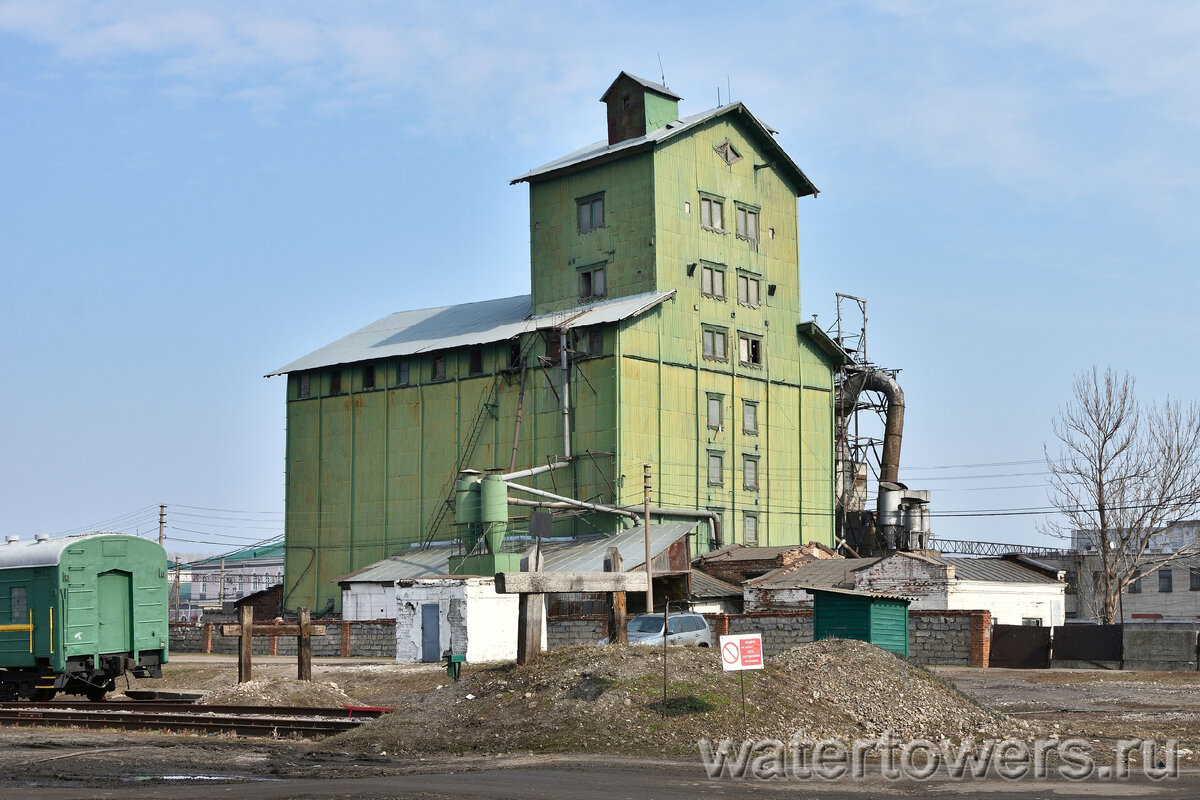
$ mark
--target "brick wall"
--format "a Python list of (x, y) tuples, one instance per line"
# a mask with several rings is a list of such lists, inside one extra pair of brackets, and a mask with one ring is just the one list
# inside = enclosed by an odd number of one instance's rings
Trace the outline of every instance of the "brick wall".
[[(318, 621), (313, 624), (326, 625), (326, 635), (312, 637), (312, 655), (320, 657), (367, 657), (394, 658), (396, 654), (395, 620), (375, 620), (371, 621)], [(220, 631), (221, 623), (171, 623), (170, 628), (170, 653), (202, 653), (237, 654), (238, 637), (223, 636)], [(261, 655), (296, 655), (297, 637), (254, 636), (253, 653)]]
[[(927, 665), (955, 665), (987, 667), (990, 647), (991, 616), (987, 611), (909, 611), (909, 656), (911, 660)], [(707, 615), (714, 638), (721, 635), (746, 632), (762, 632), (765, 655), (771, 656), (813, 640), (813, 615), (811, 611), (776, 611), (729, 615), (719, 614)]]

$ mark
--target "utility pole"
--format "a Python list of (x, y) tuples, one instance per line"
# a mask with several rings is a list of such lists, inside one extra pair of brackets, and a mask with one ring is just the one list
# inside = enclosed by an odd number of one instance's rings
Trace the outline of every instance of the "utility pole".
[(654, 609), (653, 598), (651, 552), (650, 517), (651, 463), (644, 463), (644, 521), (645, 543), (645, 566), (647, 582), (646, 597), (646, 614), (652, 614)]
[(166, 505), (164, 504), (160, 504), (158, 538), (158, 543), (161, 547), (164, 542), (164, 537)]

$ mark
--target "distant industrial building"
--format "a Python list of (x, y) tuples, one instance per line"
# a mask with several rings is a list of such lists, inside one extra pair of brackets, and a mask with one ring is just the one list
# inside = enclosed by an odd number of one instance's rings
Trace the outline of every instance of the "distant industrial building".
[[(607, 109), (607, 138), (513, 179), (530, 187), (531, 295), (393, 314), (272, 372), (287, 377), (285, 605), (290, 608), (341, 603), (340, 577), (430, 541), (460, 540), (449, 572), (487, 575), (510, 563), (504, 550), (528, 544), (528, 513), (538, 507), (553, 511), (553, 538), (616, 532), (640, 523), (645, 463), (651, 464), (652, 521), (692, 521), (697, 553), (735, 542), (753, 545), (834, 544), (834, 371), (850, 357), (812, 321), (801, 321), (797, 201), (818, 191), (775, 139), (773, 130), (736, 102), (681, 119), (678, 96), (662, 85), (621, 73), (601, 98)], [(488, 479), (505, 485), (503, 519), (464, 519), (456, 484), (464, 470), (474, 470), (473, 496)]]

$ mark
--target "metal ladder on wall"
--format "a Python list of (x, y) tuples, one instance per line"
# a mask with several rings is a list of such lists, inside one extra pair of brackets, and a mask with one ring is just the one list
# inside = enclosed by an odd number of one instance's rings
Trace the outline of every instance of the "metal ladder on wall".
[[(445, 519), (455, 505), (455, 487), (459, 474), (467, 467), (476, 445), (489, 416), (494, 417), (498, 404), (495, 400), (502, 374), (497, 372), (489, 388), (484, 392), (482, 401), (475, 415), (467, 439), (464, 443), (453, 473), (443, 488), (441, 495), (444, 499), (438, 505), (430, 524), (422, 538), (421, 550), (428, 549)], [(533, 335), (528, 337), (520, 352), (519, 363), (523, 365), (536, 344), (542, 341), (541, 336)]]

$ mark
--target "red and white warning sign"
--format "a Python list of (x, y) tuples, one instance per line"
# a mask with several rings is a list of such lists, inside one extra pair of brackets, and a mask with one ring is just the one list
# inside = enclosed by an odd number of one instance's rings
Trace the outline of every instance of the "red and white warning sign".
[(763, 662), (761, 633), (726, 635), (720, 637), (720, 651), (723, 669), (727, 671), (736, 670), (763, 669)]

